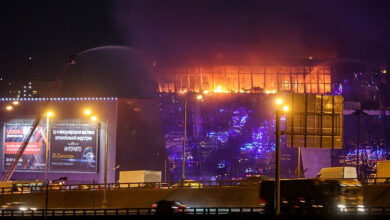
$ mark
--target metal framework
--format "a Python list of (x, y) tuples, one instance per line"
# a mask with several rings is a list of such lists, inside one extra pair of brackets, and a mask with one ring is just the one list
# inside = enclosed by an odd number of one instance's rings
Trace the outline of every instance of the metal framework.
[(319, 94), (331, 93), (331, 78), (332, 68), (328, 65), (267, 65), (235, 66), (221, 65), (219, 66), (193, 66), (161, 69), (156, 75), (158, 82), (158, 88), (159, 92), (170, 92), (174, 93), (193, 92), (200, 92), (204, 91), (218, 93), (257, 93), (261, 92), (270, 93), (285, 92)]

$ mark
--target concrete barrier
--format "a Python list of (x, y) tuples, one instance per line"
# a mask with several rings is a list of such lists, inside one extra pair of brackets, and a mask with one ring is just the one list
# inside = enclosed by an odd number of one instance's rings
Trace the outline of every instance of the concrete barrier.
[(367, 185), (363, 187), (363, 191), (364, 203), (366, 207), (390, 207), (390, 185)]
[[(184, 204), (190, 207), (214, 207), (218, 206), (223, 207), (258, 207), (259, 186), (251, 186), (249, 187), (215, 187), (196, 189), (185, 188), (169, 189), (153, 189), (141, 188), (125, 189), (107, 190), (107, 208), (142, 208), (151, 207), (153, 203), (163, 199), (179, 201)], [(103, 190), (96, 190), (94, 191), (49, 191), (48, 196), (48, 208), (102, 208), (103, 194)], [(24, 202), (37, 208), (45, 208), (46, 200), (46, 192), (39, 193), (22, 194), (6, 195), (0, 196), (0, 204), (19, 201)]]

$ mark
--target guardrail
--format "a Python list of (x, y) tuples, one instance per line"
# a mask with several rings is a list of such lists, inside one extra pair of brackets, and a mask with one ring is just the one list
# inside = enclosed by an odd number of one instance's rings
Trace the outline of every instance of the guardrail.
[[(78, 184), (56, 185), (36, 185), (38, 184), (27, 186), (19, 184), (23, 186), (13, 187), (4, 187), (0, 188), (0, 194), (21, 194), (48, 191), (84, 191), (91, 190), (89, 191), (100, 190), (113, 190), (135, 188), (167, 189), (180, 188), (193, 188), (222, 187), (233, 187), (245, 185), (255, 185), (259, 182), (227, 181), (197, 181), (195, 182), (186, 182), (183, 187), (180, 183), (174, 182), (154, 182), (142, 183), (138, 182), (130, 183), (109, 183), (105, 185), (103, 184)], [(364, 184), (390, 184), (390, 178), (362, 178), (364, 179), (358, 179)]]
[[(123, 208), (119, 209), (54, 209), (20, 210), (0, 210), (0, 217), (9, 216), (120, 216), (143, 215), (159, 215), (156, 209), (150, 208)], [(241, 214), (264, 214), (264, 208), (254, 207), (239, 207), (235, 208), (229, 207), (207, 207), (205, 208), (184, 208), (172, 209), (171, 214), (192, 215), (218, 215)]]
[(223, 186), (226, 187), (238, 186), (240, 181), (198, 181), (196, 182), (186, 182), (183, 187), (180, 183), (174, 182), (152, 182), (142, 183), (138, 182), (130, 183), (118, 183), (98, 184), (78, 184), (56, 185), (35, 185), (27, 186), (19, 184), (23, 186), (13, 187), (4, 187), (0, 188), (0, 194), (21, 194), (37, 192), (50, 191), (74, 191), (97, 190), (111, 190), (135, 188), (143, 188), (160, 189), (187, 188), (199, 188)]
[[(145, 216), (160, 215), (154, 208), (122, 208), (120, 209), (54, 209), (22, 210), (0, 210), (0, 217), (13, 216)], [(265, 215), (265, 209), (261, 207), (201, 207), (197, 208), (192, 208), (174, 209), (169, 213), (172, 215)], [(300, 215), (309, 214), (314, 214), (343, 215), (353, 215), (390, 214), (390, 207), (375, 207), (360, 209), (362, 208), (350, 207), (345, 207), (343, 211), (333, 212), (319, 212), (311, 210), (313, 212), (307, 212), (307, 209), (298, 211), (291, 213), (292, 212), (282, 213), (283, 214), (296, 214)]]
[(358, 178), (361, 183), (366, 184), (390, 184), (390, 178)]

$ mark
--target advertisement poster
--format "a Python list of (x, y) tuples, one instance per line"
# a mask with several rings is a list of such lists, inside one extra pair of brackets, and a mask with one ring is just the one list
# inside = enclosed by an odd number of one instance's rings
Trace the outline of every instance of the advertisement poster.
[[(46, 127), (42, 126), (38, 126), (33, 135), (23, 154), (19, 160), (16, 169), (18, 171), (45, 171), (46, 149)], [(32, 126), (30, 125), (4, 125), (4, 170), (7, 170), (8, 168), (15, 159), (15, 157), (24, 140), (25, 140), (29, 133)]]
[(50, 171), (87, 172), (97, 172), (97, 157), (98, 139), (97, 134), (98, 128), (94, 125), (83, 126), (59, 125), (54, 125), (51, 127), (50, 150)]

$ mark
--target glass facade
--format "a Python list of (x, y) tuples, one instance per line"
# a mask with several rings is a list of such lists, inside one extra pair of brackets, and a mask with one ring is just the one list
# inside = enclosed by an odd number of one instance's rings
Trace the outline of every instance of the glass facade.
[(331, 92), (331, 79), (332, 71), (331, 66), (327, 65), (270, 65), (264, 66), (260, 65), (242, 66), (221, 65), (217, 66), (192, 66), (161, 69), (157, 76), (159, 92), (170, 93), (199, 92), (230, 93), (258, 93), (262, 92), (267, 93), (288, 92), (299, 93), (322, 94), (327, 94)]

